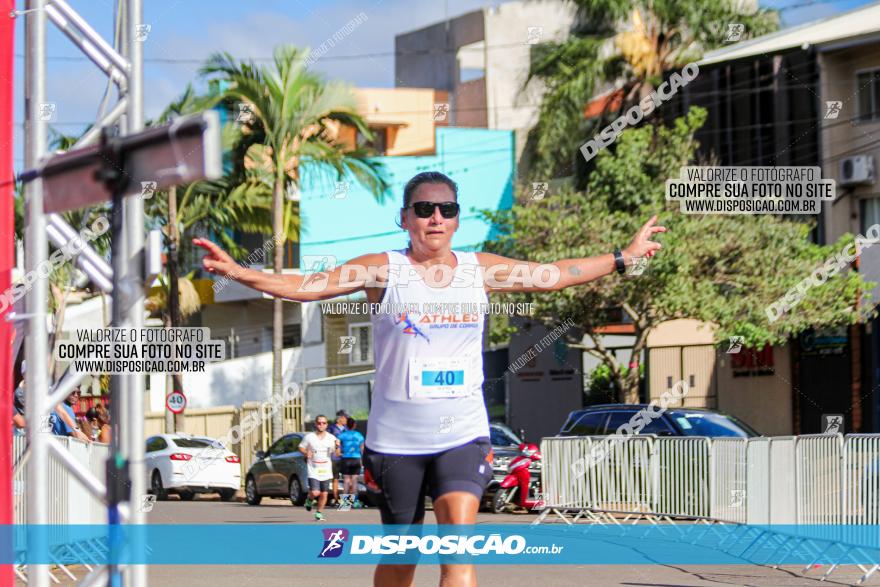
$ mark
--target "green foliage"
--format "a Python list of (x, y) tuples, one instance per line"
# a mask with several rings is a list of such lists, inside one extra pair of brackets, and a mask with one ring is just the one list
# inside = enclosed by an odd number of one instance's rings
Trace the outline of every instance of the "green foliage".
[[(765, 309), (854, 239), (846, 234), (831, 246), (817, 246), (808, 239), (812, 224), (794, 222), (770, 215), (685, 215), (665, 200), (665, 179), (679, 176), (679, 166), (692, 163), (697, 145), (692, 136), (706, 114), (696, 107), (669, 127), (645, 126), (624, 131), (618, 139), (618, 149), (599, 152), (587, 193), (564, 189), (536, 202), (522, 199), (508, 211), (486, 212), (487, 219), (498, 224), (503, 235), (486, 249), (511, 257), (549, 263), (568, 258), (582, 258), (611, 253), (615, 246), (625, 247), (640, 227), (655, 213), (668, 231), (654, 237), (663, 247), (641, 276), (623, 278), (612, 276), (555, 292), (509, 294), (504, 301), (532, 301), (538, 318), (551, 326), (571, 317), (585, 334), (598, 336), (595, 329), (608, 323), (610, 309), (622, 309), (635, 326), (637, 340), (636, 357), (644, 346), (643, 335), (662, 322), (678, 318), (690, 318), (714, 325), (716, 340), (742, 334), (748, 347), (780, 343), (808, 328), (855, 323), (858, 319), (852, 308), (858, 293), (872, 288), (855, 272), (840, 272), (820, 287), (811, 288), (802, 302), (775, 322), (769, 322)], [(632, 392), (633, 377), (626, 386), (622, 372), (617, 375), (621, 388)], [(616, 370), (608, 353), (594, 352)]]
[(776, 30), (779, 18), (775, 11), (761, 8), (753, 9), (731, 0), (594, 0), (571, 0), (577, 11), (577, 17), (568, 39), (561, 43), (551, 42), (533, 47), (528, 80), (539, 77), (547, 87), (530, 144), (533, 163), (529, 175), (534, 180), (571, 175), (586, 168), (578, 147), (615, 117), (610, 115), (587, 121), (584, 117), (584, 107), (602, 88), (613, 85), (621, 89), (626, 98), (620, 109), (627, 108), (653, 87), (661, 83), (664, 72), (676, 70), (699, 58), (707, 51), (725, 45), (729, 23), (737, 23), (745, 26), (742, 41)]
[[(243, 135), (233, 123), (223, 127), (222, 142), (224, 151), (234, 153), (232, 169), (223, 177), (214, 181), (199, 181), (177, 187), (177, 213), (178, 227), (181, 233), (181, 247), (184, 251), (191, 245), (184, 235), (197, 229), (212, 235), (235, 257), (244, 257), (249, 253), (236, 242), (233, 229), (256, 234), (272, 235), (272, 184), (263, 180), (255, 171), (245, 168), (242, 144), (250, 145), (253, 137)], [(212, 107), (221, 99), (217, 94), (197, 95), (189, 84), (184, 93), (167, 107), (154, 124), (164, 124), (179, 116), (193, 114)], [(168, 192), (158, 192), (144, 203), (146, 215), (167, 231), (168, 207)], [(289, 201), (284, 203), (290, 212), (288, 224), (285, 228), (286, 237), (295, 240), (298, 235), (298, 203)]]
[[(588, 375), (588, 379), (587, 388), (585, 393), (591, 404), (612, 403), (616, 402), (620, 391), (618, 382), (611, 369), (607, 364), (603, 363), (595, 367)], [(619, 365), (618, 368), (621, 373), (625, 377), (629, 374), (630, 368), (624, 365)], [(645, 363), (639, 363), (639, 380), (643, 380), (645, 369)]]
[(273, 66), (265, 67), (246, 61), (239, 61), (227, 53), (214, 53), (200, 72), (205, 76), (218, 76), (229, 83), (223, 97), (250, 104), (256, 120), (249, 130), (264, 136), (263, 144), (270, 149), (265, 152), (271, 164), (269, 169), (273, 175), (275, 189), (298, 185), (301, 175), (300, 165), (322, 163), (321, 168), (331, 168), (339, 181), (349, 174), (381, 200), (389, 186), (385, 178), (383, 164), (368, 157), (373, 153), (361, 148), (349, 149), (335, 139), (335, 131), (340, 124), (353, 128), (372, 139), (372, 134), (363, 118), (356, 113), (356, 101), (350, 85), (338, 82), (327, 82), (305, 66), (308, 52), (283, 44), (275, 49)]

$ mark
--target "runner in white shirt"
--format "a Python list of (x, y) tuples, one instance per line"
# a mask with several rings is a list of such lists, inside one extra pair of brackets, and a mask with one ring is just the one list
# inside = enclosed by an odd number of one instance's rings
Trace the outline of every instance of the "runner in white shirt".
[[(581, 285), (614, 273), (622, 273), (639, 258), (652, 257), (662, 246), (649, 238), (664, 230), (652, 216), (624, 250), (588, 258), (563, 259), (546, 265), (487, 253), (454, 251), (450, 242), (459, 225), (458, 185), (440, 172), (423, 172), (410, 179), (404, 189), (399, 226), (408, 232), (410, 243), (406, 249), (363, 255), (331, 270), (310, 275), (274, 274), (242, 267), (217, 245), (202, 238), (192, 242), (208, 251), (202, 262), (205, 269), (271, 295), (301, 302), (319, 301), (364, 291), (370, 304), (388, 303), (420, 306), (421, 311), (373, 316), (375, 383), (364, 454), (365, 480), (368, 488), (380, 496), (379, 506), (383, 524), (422, 524), (424, 519), (424, 495), (431, 494), (437, 524), (474, 525), (483, 491), (492, 475), (492, 454), (488, 436), (488, 419), (482, 394), (482, 339), (484, 315), (467, 310), (438, 311), (424, 308), (426, 303), (441, 303), (446, 307), (472, 307), (486, 302), (488, 292), (546, 292)], [(374, 585), (385, 587), (412, 586), (416, 565), (379, 564), (374, 575)], [(477, 585), (474, 565), (441, 564), (441, 585), (467, 587)], [(583, 239), (598, 240), (603, 235), (585, 234)]]
[(327, 501), (328, 493), (333, 476), (331, 456), (339, 454), (340, 441), (327, 431), (328, 421), (325, 416), (320, 415), (315, 418), (316, 432), (307, 433), (298, 448), (307, 458), (309, 497), (305, 505), (306, 509), (310, 511), (312, 506), (317, 498), (316, 520), (322, 520), (324, 507)]

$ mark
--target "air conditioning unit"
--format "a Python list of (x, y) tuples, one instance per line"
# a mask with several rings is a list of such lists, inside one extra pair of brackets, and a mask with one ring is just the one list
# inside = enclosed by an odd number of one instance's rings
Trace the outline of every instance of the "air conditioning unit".
[(845, 158), (840, 161), (839, 175), (840, 179), (838, 183), (841, 186), (848, 186), (870, 184), (874, 184), (875, 180), (874, 159), (872, 155), (858, 155), (851, 157)]

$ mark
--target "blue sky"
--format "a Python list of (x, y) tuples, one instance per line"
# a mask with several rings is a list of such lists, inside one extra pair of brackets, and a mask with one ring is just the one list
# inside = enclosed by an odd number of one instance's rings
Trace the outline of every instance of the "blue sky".
[[(452, 16), (502, 2), (482, 0), (321, 0), (260, 0), (256, 3), (237, 0), (145, 0), (144, 20), (151, 28), (144, 46), (145, 64), (145, 113), (148, 118), (157, 115), (166, 104), (181, 94), (187, 83), (196, 79), (198, 66), (211, 53), (222, 50), (242, 58), (267, 58), (277, 44), (288, 43), (300, 46), (318, 46), (361, 12), (368, 16), (366, 20), (318, 61), (314, 66), (329, 78), (342, 79), (362, 87), (394, 87), (394, 36)], [(54, 26), (50, 26), (47, 41), (49, 55), (47, 100), (56, 103), (56, 118), (53, 127), (66, 134), (77, 134), (95, 117), (107, 80)], [(789, 26), (829, 16), (866, 4), (867, 0), (774, 0), (761, 2), (762, 6), (782, 8), (783, 26)], [(68, 0), (107, 40), (112, 39), (112, 7), (116, 0)], [(23, 59), (16, 58), (16, 170), (21, 168), (23, 104)], [(23, 19), (19, 19), (16, 35), (17, 55), (23, 54)], [(17, 2), (19, 10), (24, 8), (24, 1)]]

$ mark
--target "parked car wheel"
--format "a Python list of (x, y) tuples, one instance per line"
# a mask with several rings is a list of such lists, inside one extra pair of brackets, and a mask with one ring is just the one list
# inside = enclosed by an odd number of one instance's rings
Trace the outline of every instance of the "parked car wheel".
[(305, 496), (303, 493), (301, 485), (298, 479), (295, 476), (291, 478), (289, 486), (289, 495), (292, 505), (297, 506), (303, 505)]
[(158, 470), (154, 470), (151, 479), (151, 489), (153, 494), (156, 495), (156, 499), (159, 501), (163, 501), (167, 499), (167, 492), (164, 488), (161, 478), (161, 474)]
[(246, 500), (249, 505), (253, 505), (255, 506), (260, 504), (263, 497), (259, 495), (257, 491), (255, 480), (252, 476), (248, 476), (246, 481), (245, 490)]
[(513, 501), (518, 488), (517, 487), (505, 488), (501, 488), (499, 487), (493, 499), (492, 509), (493, 513), (502, 513), (510, 506)]
[(183, 501), (191, 501), (195, 498), (195, 493), (196, 492), (183, 490), (179, 492), (180, 499)]
[(228, 502), (230, 501), (234, 501), (237, 491), (234, 489), (221, 489), (219, 492), (222, 501)]

